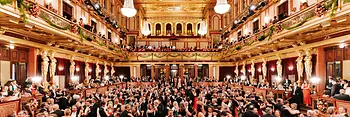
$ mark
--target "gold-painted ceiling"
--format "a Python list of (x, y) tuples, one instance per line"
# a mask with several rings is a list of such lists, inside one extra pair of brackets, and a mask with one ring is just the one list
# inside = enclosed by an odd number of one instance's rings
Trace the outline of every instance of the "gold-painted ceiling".
[(185, 16), (198, 17), (202, 17), (203, 15), (203, 10), (210, 4), (215, 4), (215, 0), (136, 0), (135, 3), (138, 7), (143, 7), (141, 8), (145, 10), (145, 13), (146, 17), (155, 17), (164, 16), (162, 17), (171, 16)]

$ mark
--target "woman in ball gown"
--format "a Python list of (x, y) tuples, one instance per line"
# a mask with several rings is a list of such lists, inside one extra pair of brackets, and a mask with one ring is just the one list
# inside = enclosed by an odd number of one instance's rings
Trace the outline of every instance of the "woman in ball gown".
[(303, 83), (301, 88), (302, 88), (303, 95), (304, 101), (303, 99), (304, 104), (308, 105), (306, 106), (311, 105), (311, 99), (310, 94), (311, 96), (310, 91), (310, 85), (308, 80), (305, 80)]

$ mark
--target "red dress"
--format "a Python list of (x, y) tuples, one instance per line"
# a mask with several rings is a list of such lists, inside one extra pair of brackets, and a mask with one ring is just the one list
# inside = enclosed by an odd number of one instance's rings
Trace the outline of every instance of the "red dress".
[(303, 85), (302, 89), (303, 87), (302, 93), (303, 91), (304, 104), (311, 105), (311, 99), (310, 95), (312, 95), (310, 93), (309, 84), (303, 84)]

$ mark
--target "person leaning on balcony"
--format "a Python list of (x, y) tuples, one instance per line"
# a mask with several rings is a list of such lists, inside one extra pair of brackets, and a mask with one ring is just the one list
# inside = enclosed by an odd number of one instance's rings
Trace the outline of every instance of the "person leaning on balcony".
[(278, 16), (274, 16), (272, 23), (274, 24), (278, 22), (279, 21), (277, 17)]
[(79, 26), (84, 27), (83, 18), (80, 18), (79, 21)]

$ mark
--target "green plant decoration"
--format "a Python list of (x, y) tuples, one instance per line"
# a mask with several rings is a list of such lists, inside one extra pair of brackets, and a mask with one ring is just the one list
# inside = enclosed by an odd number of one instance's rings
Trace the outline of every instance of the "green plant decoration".
[(240, 45), (236, 46), (236, 50), (240, 50), (242, 47), (243, 46)]
[(66, 30), (71, 29), (71, 26), (63, 27), (61, 27), (57, 25), (50, 20), (45, 16), (40, 16), (43, 20), (44, 18), (44, 21), (48, 23), (50, 25), (54, 27), (62, 30)]
[(116, 49), (112, 46), (107, 47), (111, 50), (115, 50)]
[(9, 4), (13, 2), (13, 0), (0, 0), (0, 5), (5, 5)]
[(311, 18), (309, 15), (308, 17), (307, 17), (300, 22), (289, 27), (281, 26), (283, 29), (290, 30), (294, 29), (304, 24), (307, 20)]
[(330, 19), (334, 19), (333, 18), (335, 14), (334, 14), (337, 8), (338, 4), (337, 1), (339, 0), (332, 0), (332, 5), (330, 13)]
[(87, 40), (87, 39), (91, 39), (94, 40), (94, 38), (90, 36), (86, 36), (82, 31), (82, 28), (80, 27), (78, 27), (78, 30), (80, 37)]
[(24, 0), (17, 0), (17, 4), (19, 5), (19, 10), (21, 14), (22, 19), (24, 23), (28, 22), (28, 18), (26, 14), (26, 10), (30, 8), (30, 6), (27, 6), (24, 2)]

